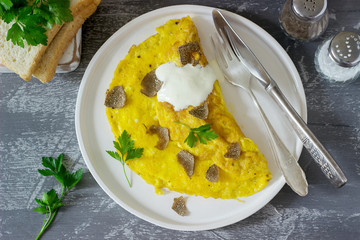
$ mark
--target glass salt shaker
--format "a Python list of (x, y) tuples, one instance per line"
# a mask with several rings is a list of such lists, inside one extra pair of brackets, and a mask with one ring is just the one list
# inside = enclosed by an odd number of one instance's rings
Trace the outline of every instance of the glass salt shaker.
[(280, 16), (280, 25), (286, 34), (290, 37), (294, 39), (299, 39), (307, 41), (312, 40), (320, 36), (326, 29), (329, 21), (327, 7), (327, 0), (287, 0), (284, 5), (281, 11)]
[(323, 75), (326, 79), (338, 82), (344, 82), (350, 80), (356, 79), (360, 74), (360, 35), (356, 33), (347, 31), (344, 31), (337, 34), (331, 38), (325, 41), (318, 48), (315, 54), (315, 64), (317, 71)]

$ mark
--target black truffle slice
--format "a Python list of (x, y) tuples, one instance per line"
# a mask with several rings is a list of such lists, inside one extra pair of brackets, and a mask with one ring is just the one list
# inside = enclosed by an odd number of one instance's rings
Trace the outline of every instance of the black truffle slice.
[(123, 86), (116, 86), (109, 90), (111, 91), (107, 90), (105, 100), (105, 106), (113, 109), (117, 109), (121, 108), (125, 105), (126, 99), (126, 95), (124, 91)]
[(185, 197), (181, 196), (177, 198), (174, 198), (174, 203), (173, 201), (172, 209), (178, 214), (182, 216), (183, 216), (187, 215), (188, 211), (186, 207), (186, 203), (184, 198)]
[(219, 169), (217, 165), (214, 164), (210, 166), (206, 173), (206, 179), (209, 181), (214, 183), (218, 181), (219, 175)]
[(241, 151), (240, 145), (237, 141), (236, 143), (232, 143), (229, 145), (227, 153), (223, 156), (227, 158), (233, 158), (231, 159), (236, 160), (240, 157)]
[(198, 64), (200, 60), (201, 56), (201, 53), (199, 44), (196, 42), (192, 42), (188, 43), (179, 47), (178, 49), (180, 57), (180, 60), (183, 65), (190, 64), (191, 64), (194, 66)]
[(157, 144), (156, 147), (157, 148), (160, 150), (162, 150), (166, 148), (169, 142), (169, 131), (167, 128), (159, 126), (157, 126), (153, 125), (149, 128), (148, 133), (153, 134), (157, 134), (159, 139)]
[(153, 69), (153, 70), (146, 74), (141, 83), (142, 88), (140, 92), (149, 97), (155, 96), (156, 94), (160, 89), (162, 85), (162, 83), (161, 81), (157, 79), (155, 71), (157, 70), (155, 69)]
[(193, 175), (194, 171), (194, 156), (188, 152), (184, 150), (181, 150), (177, 155), (178, 162), (182, 165), (185, 171), (190, 178)]
[(208, 105), (205, 101), (205, 103), (201, 105), (196, 107), (189, 111), (189, 115), (190, 114), (196, 117), (196, 118), (203, 119), (207, 119), (209, 111), (208, 109)]

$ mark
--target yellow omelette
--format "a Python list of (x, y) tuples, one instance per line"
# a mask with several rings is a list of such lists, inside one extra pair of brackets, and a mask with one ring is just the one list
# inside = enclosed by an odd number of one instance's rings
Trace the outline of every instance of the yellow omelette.
[[(111, 89), (117, 86), (122, 86), (126, 96), (126, 102), (124, 106), (118, 109), (106, 108), (106, 114), (116, 140), (125, 129), (135, 141), (135, 148), (144, 148), (143, 154), (140, 158), (127, 161), (129, 168), (144, 179), (148, 183), (154, 186), (156, 193), (162, 194), (162, 188), (186, 194), (226, 199), (248, 196), (259, 191), (267, 185), (272, 176), (266, 160), (254, 142), (250, 139), (245, 137), (231, 114), (226, 107), (218, 81), (214, 83), (213, 90), (206, 100), (209, 111), (207, 119), (200, 119), (188, 113), (196, 105), (180, 111), (174, 111), (173, 106), (165, 102), (158, 102), (156, 95), (152, 97), (145, 96), (141, 91), (141, 82), (148, 73), (165, 63), (172, 62), (179, 66), (183, 66), (180, 60), (179, 47), (192, 42), (197, 42), (200, 47), (201, 54), (197, 56), (201, 65), (206, 67), (207, 61), (200, 45), (200, 40), (195, 26), (190, 17), (170, 20), (165, 24), (157, 28), (157, 33), (138, 45), (131, 47), (127, 55), (118, 65), (115, 71), (113, 79), (109, 87)], [(210, 123), (212, 128), (219, 137), (205, 144), (198, 143), (191, 149), (184, 141), (189, 133), (189, 128), (174, 122), (180, 122), (194, 128)], [(156, 147), (159, 137), (155, 134), (149, 134), (148, 130), (152, 125), (164, 127), (169, 130), (170, 140), (165, 149), (161, 150)], [(185, 150), (193, 155), (195, 159), (193, 176), (189, 177), (184, 168), (177, 159), (177, 155), (181, 150)], [(240, 143), (241, 154), (238, 159), (224, 157), (231, 143)], [(218, 181), (214, 182), (207, 180), (206, 173), (214, 163), (218, 168)]]

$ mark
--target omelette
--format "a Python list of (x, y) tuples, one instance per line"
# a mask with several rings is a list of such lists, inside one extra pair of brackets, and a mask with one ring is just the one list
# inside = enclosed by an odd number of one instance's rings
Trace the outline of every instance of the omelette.
[[(153, 73), (155, 69), (166, 63), (173, 63), (179, 67), (183, 67), (184, 63), (181, 54), (181, 48), (185, 46), (197, 46), (193, 52), (187, 55), (192, 65), (207, 66), (207, 61), (201, 46), (197, 30), (190, 17), (185, 17), (181, 19), (172, 19), (156, 29), (157, 33), (138, 45), (133, 45), (126, 56), (118, 65), (108, 91), (120, 91), (125, 97), (118, 108), (106, 107), (106, 114), (116, 140), (125, 129), (135, 141), (135, 147), (140, 147), (144, 149), (141, 158), (125, 161), (129, 168), (144, 179), (149, 184), (153, 185), (156, 193), (162, 194), (164, 189), (185, 194), (225, 199), (250, 196), (264, 188), (268, 183), (272, 176), (265, 158), (256, 145), (251, 139), (245, 137), (232, 115), (227, 109), (218, 80), (214, 82), (212, 90), (200, 107), (206, 105), (207, 116), (205, 118), (190, 114), (199, 110), (199, 106), (190, 106), (185, 109), (175, 111), (173, 105), (167, 102), (159, 102), (155, 93), (145, 95), (143, 81)], [(198, 142), (191, 148), (185, 141), (189, 134), (188, 127), (197, 128), (208, 123), (218, 136), (205, 144)], [(180, 161), (182, 156), (186, 161), (191, 160), (191, 174), (188, 170), (189, 166)], [(157, 130), (165, 130), (165, 135), (157, 134)], [(168, 138), (165, 145), (163, 137), (168, 133)]]

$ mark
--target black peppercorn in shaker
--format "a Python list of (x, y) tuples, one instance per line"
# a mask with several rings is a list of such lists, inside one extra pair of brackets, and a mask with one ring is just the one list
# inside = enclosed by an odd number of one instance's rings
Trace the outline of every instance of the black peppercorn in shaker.
[(328, 21), (327, 0), (287, 0), (284, 5), (281, 11), (280, 16), (280, 24), (285, 33), (292, 38), (297, 39), (305, 40), (306, 41), (315, 39), (323, 33), (327, 27)]

